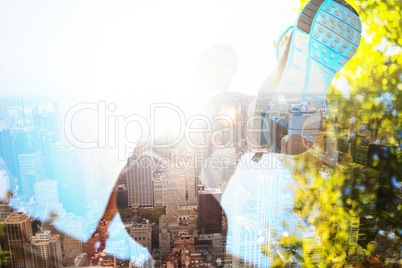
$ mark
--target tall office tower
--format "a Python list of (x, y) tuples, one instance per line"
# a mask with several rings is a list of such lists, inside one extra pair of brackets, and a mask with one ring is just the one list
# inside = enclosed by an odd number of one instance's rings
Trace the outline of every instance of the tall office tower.
[(325, 133), (323, 137), (324, 153), (332, 154), (337, 150), (336, 137), (334, 132), (331, 132), (329, 131)]
[[(396, 208), (401, 202), (400, 197), (396, 196), (397, 185), (401, 183), (402, 154), (398, 146), (375, 144), (369, 144), (368, 161), (368, 166), (380, 172), (378, 194), (377, 211), (381, 212), (380, 223), (380, 227), (384, 229), (391, 225), (398, 228), (400, 225), (400, 209)], [(397, 233), (402, 234), (402, 230), (397, 228)]]
[(343, 175), (344, 180), (341, 186), (342, 197), (342, 203), (343, 207), (350, 208), (352, 208), (352, 193), (354, 185), (353, 177), (354, 175), (353, 169), (357, 165), (353, 163), (344, 163), (340, 162), (337, 166), (338, 173)]
[(235, 169), (237, 160), (237, 153), (235, 148), (224, 148), (222, 149), (218, 149), (211, 155), (206, 159), (205, 163), (200, 175), (200, 182), (207, 188), (218, 188), (224, 190), (229, 180)]
[(166, 175), (163, 173), (159, 173), (154, 175), (154, 206), (157, 207), (162, 207), (164, 203), (163, 202), (163, 184), (166, 179)]
[[(83, 252), (83, 242), (79, 239), (77, 239), (67, 235), (66, 234), (63, 240), (63, 250), (64, 262), (68, 265), (74, 265), (74, 260), (79, 254)], [(69, 220), (65, 225), (66, 232), (75, 234), (78, 238), (83, 236), (83, 222), (81, 217), (72, 216)]]
[(34, 127), (38, 128), (39, 129), (43, 129), (55, 132), (57, 132), (60, 126), (57, 125), (57, 123), (56, 118), (54, 114), (34, 114), (33, 117), (33, 121)]
[(31, 268), (42, 267), (44, 268), (63, 267), (61, 247), (59, 235), (51, 235), (51, 232), (48, 230), (39, 230), (34, 237), (33, 235), (26, 244), (27, 258), (27, 267)]
[(197, 191), (197, 187), (198, 183), (197, 178), (196, 167), (195, 156), (191, 154), (186, 154), (185, 158), (187, 162), (185, 167), (182, 171), (185, 175), (185, 182), (184, 187), (185, 185), (184, 205), (187, 206), (193, 206), (197, 205), (197, 200), (198, 196)]
[(56, 180), (46, 180), (42, 181), (39, 181), (34, 184), (36, 203), (37, 207), (41, 210), (43, 210), (47, 209), (49, 212), (52, 211), (57, 212), (60, 207), (61, 206), (59, 200), (57, 182)]
[(19, 129), (15, 129), (14, 132), (13, 149), (16, 155), (16, 161), (18, 170), (18, 174), (20, 178), (21, 190), (21, 194), (28, 196), (34, 196), (34, 184), (39, 178), (43, 176), (43, 163), (41, 151), (40, 136), (38, 130), (35, 128), (21, 128)]
[(18, 174), (18, 164), (16, 160), (16, 153), (13, 149), (13, 146), (11, 133), (10, 129), (4, 129), (0, 131), (0, 158), (3, 158), (4, 161), (7, 166), (8, 169), (11, 173), (11, 175), (16, 177)]
[(355, 134), (357, 135), (352, 135), (350, 139), (350, 152), (349, 152), (352, 156), (355, 163), (356, 163), (357, 155), (358, 148), (361, 146), (368, 146), (368, 141), (367, 137), (361, 134)]
[[(401, 227), (402, 212), (399, 207), (402, 207), (402, 189), (397, 186), (401, 184), (400, 180), (401, 176), (396, 176), (397, 172), (401, 172), (402, 162), (402, 152), (398, 152), (395, 156), (394, 159), (390, 160), (389, 166), (388, 171), (384, 172), (386, 174), (381, 174), (380, 179), (380, 183), (379, 194), (381, 192), (381, 196), (378, 196), (378, 200), (381, 200), (381, 204), (379, 201), (377, 204), (377, 211), (381, 211), (380, 220), (380, 227), (384, 229), (390, 226), (394, 227), (395, 231), (398, 236), (402, 237), (402, 229), (398, 227)], [(382, 176), (388, 176), (391, 175), (388, 179), (389, 181), (382, 185), (381, 181), (387, 181)], [(391, 192), (392, 194), (390, 197), (384, 198), (384, 193)], [(390, 191), (385, 188), (391, 183), (394, 184), (390, 187)], [(399, 166), (399, 171), (392, 170)], [(391, 201), (385, 204), (389, 200)]]
[(154, 164), (159, 162), (160, 156), (154, 153), (150, 152), (145, 152), (138, 156), (134, 155), (129, 159), (127, 168), (124, 170), (127, 181), (128, 204), (138, 203), (140, 207), (154, 207), (154, 189), (153, 182), (154, 174), (158, 166)]
[(57, 181), (58, 193), (60, 203), (62, 203), (64, 209), (68, 212), (73, 212), (80, 216), (84, 216), (86, 207), (88, 206), (88, 200), (96, 200), (95, 193), (100, 191), (95, 180), (88, 176), (85, 172), (94, 172), (95, 167), (87, 166), (81, 160), (87, 152), (80, 152), (77, 148), (70, 146), (66, 146), (59, 143), (51, 143), (47, 148), (48, 157), (47, 166), (47, 174), (51, 180)]
[(17, 128), (19, 129), (14, 129), (13, 134), (14, 137), (13, 142), (13, 149), (17, 155), (24, 154), (34, 154), (41, 151), (42, 150), (41, 145), (41, 140), (39, 131), (35, 128)]
[(166, 172), (166, 176), (163, 180), (162, 185), (163, 205), (165, 206), (168, 204), (178, 204), (182, 206), (193, 206), (197, 204), (196, 184), (195, 168), (190, 163), (188, 167), (170, 166), (169, 167)]
[(283, 209), (284, 193), (283, 188), (285, 184), (285, 178), (283, 173), (270, 172), (270, 174), (265, 176), (259, 180), (258, 194), (257, 198), (257, 214), (260, 220), (265, 226), (269, 226), (272, 230), (279, 230), (281, 226), (282, 222), (283, 213), (284, 213)]
[[(285, 227), (291, 232), (296, 230), (296, 226), (298, 222), (298, 218), (293, 214), (294, 200), (294, 195), (288, 186), (291, 184), (291, 178), (289, 173), (285, 170), (276, 168), (271, 170), (269, 174), (264, 175), (257, 179), (257, 194), (255, 202), (256, 204), (256, 215), (257, 223), (255, 229), (251, 228), (251, 230), (243, 231), (243, 233), (249, 233), (251, 241), (253, 241), (253, 247), (243, 249), (249, 254), (251, 263), (262, 266), (268, 266), (272, 265), (274, 248), (273, 243), (275, 240), (275, 235), (280, 237), (285, 231)], [(253, 253), (260, 251), (261, 243), (262, 239), (267, 246), (267, 255), (262, 257), (259, 253), (252, 257)], [(274, 157), (270, 160), (277, 159), (274, 161), (282, 161)], [(284, 222), (286, 222), (286, 226), (283, 226)]]
[(352, 211), (345, 208), (339, 208), (339, 219), (337, 232), (336, 239), (341, 243), (342, 249), (346, 251), (347, 256), (349, 264), (356, 265), (357, 263), (357, 253), (359, 230), (360, 218), (357, 214)]
[(358, 165), (353, 169), (354, 173), (353, 177), (354, 183), (352, 194), (352, 200), (354, 200), (356, 205), (356, 210), (360, 217), (359, 240), (360, 245), (364, 246), (373, 239), (375, 234), (375, 230), (374, 226), (377, 224), (376, 219), (377, 215), (378, 193), (380, 174), (380, 172), (371, 168), (366, 167), (361, 165)]
[[(290, 171), (284, 168), (283, 159), (276, 154), (264, 154), (259, 163), (252, 162), (253, 153), (244, 154), (240, 161), (237, 169), (227, 186), (221, 201), (222, 207), (224, 208), (228, 223), (227, 242), (227, 251), (239, 258), (233, 258), (233, 267), (249, 267), (253, 266), (269, 267), (273, 264), (275, 252), (274, 243), (285, 231), (285, 227), (289, 228), (290, 232), (296, 228), (298, 219), (293, 212), (294, 194), (291, 190), (290, 186), (292, 183)], [(253, 169), (246, 165), (250, 162), (253, 163)], [(285, 221), (286, 226), (282, 226)], [(269, 167), (269, 173), (266, 172)], [(266, 250), (266, 254), (262, 252)]]
[(360, 216), (370, 215), (376, 218), (377, 193), (379, 185), (379, 181), (380, 173), (374, 169), (359, 165), (358, 165), (353, 169), (354, 173), (353, 177), (354, 179), (354, 185), (352, 193), (353, 198), (357, 203), (358, 208)]
[(17, 154), (29, 154), (34, 153), (41, 150), (40, 145), (40, 135), (38, 129), (34, 128), (16, 128), (18, 129), (14, 129), (13, 134), (14, 138), (13, 143), (13, 148)]
[(368, 162), (368, 146), (364, 146), (362, 145), (358, 147), (356, 151), (356, 158), (354, 162), (361, 165), (366, 166), (367, 166)]
[(161, 251), (162, 257), (163, 259), (167, 257), (169, 255), (170, 251), (170, 233), (168, 229), (168, 220), (166, 215), (162, 215), (159, 219), (159, 248)]
[(167, 170), (166, 174), (167, 174), (163, 184), (163, 205), (166, 206), (169, 204), (185, 205), (185, 184), (186, 176), (182, 169), (176, 166), (171, 165)]
[(9, 244), (9, 248), (11, 252), (11, 266), (14, 268), (24, 268), (28, 267), (27, 256), (28, 256), (25, 245), (29, 240), (32, 236), (32, 221), (30, 217), (26, 215), (19, 212), (14, 211), (11, 215), (8, 216), (5, 222), (6, 226), (7, 239)]
[(198, 230), (200, 234), (222, 233), (222, 208), (219, 202), (221, 197), (222, 193), (220, 189), (214, 189), (206, 189), (199, 192), (198, 199), (198, 205), (197, 209), (198, 213)]
[(117, 195), (116, 202), (117, 200), (117, 205), (119, 209), (123, 209), (128, 207), (128, 194), (126, 184), (118, 184), (120, 185), (116, 186)]
[(42, 177), (43, 173), (43, 169), (41, 152), (40, 151), (30, 154), (19, 154), (18, 157), (19, 169), (20, 173), (22, 190), (22, 194), (30, 197), (34, 195), (34, 184)]

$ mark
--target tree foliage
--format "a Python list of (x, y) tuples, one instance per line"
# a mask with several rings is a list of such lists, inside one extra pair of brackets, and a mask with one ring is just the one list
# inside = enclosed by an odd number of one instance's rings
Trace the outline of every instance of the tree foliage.
[(164, 207), (158, 208), (160, 207), (156, 207), (154, 208), (145, 208), (141, 209), (141, 212), (142, 218), (148, 219), (151, 223), (159, 224), (159, 218), (163, 215), (165, 214), (166, 210)]
[[(336, 104), (338, 109), (336, 114), (329, 115), (330, 123), (336, 124), (343, 120), (355, 120), (357, 131), (361, 125), (368, 125), (378, 121), (379, 132), (377, 138), (386, 137), (389, 144), (401, 146), (402, 115), (401, 110), (402, 98), (402, 2), (391, 0), (380, 1), (370, 0), (348, 1), (359, 13), (363, 29), (361, 42), (356, 54), (335, 77), (335, 82), (331, 85), (328, 96), (329, 106)], [(351, 263), (348, 257), (348, 251), (337, 233), (337, 227), (339, 220), (338, 210), (345, 205), (341, 189), (347, 179), (342, 170), (335, 167), (331, 169), (329, 178), (325, 179), (320, 175), (320, 170), (312, 159), (308, 157), (309, 152), (293, 157), (286, 156), (287, 165), (293, 172), (294, 176), (298, 183), (298, 187), (295, 191), (295, 204), (294, 211), (305, 223), (307, 228), (314, 227), (315, 235), (319, 238), (316, 242), (307, 240), (300, 235), (283, 238), (278, 243), (282, 245), (282, 257), (275, 258), (275, 265), (285, 267), (291, 267), (291, 257), (297, 256), (303, 263), (303, 267), (322, 267), (316, 265), (330, 265), (337, 267)], [(366, 251), (360, 252), (361, 255), (373, 253), (373, 244), (368, 244)], [(309, 1), (301, 0), (301, 8)], [(298, 231), (303, 233), (303, 226)], [(315, 260), (318, 253), (320, 260)], [(322, 129), (323, 134), (328, 130)]]

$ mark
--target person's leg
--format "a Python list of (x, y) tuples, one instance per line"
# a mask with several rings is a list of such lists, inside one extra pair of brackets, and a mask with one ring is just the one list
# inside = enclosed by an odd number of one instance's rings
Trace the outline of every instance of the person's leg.
[[(262, 132), (264, 127), (263, 120), (265, 120), (265, 111), (267, 110), (267, 106), (278, 85), (285, 68), (287, 61), (291, 44), (292, 36), (294, 31), (290, 31), (282, 40), (282, 42), (286, 42), (281, 56), (276, 66), (274, 69), (261, 86), (259, 90), (256, 102), (255, 113), (253, 116), (255, 117), (253, 128), (256, 130), (260, 129)], [(269, 151), (275, 151), (268, 144), (265, 139), (263, 133), (259, 133), (255, 134), (251, 141), (253, 143), (252, 147), (257, 147), (262, 150), (255, 153), (252, 161), (259, 162), (264, 152)], [(276, 43), (277, 46), (283, 46), (279, 43)]]
[[(342, 0), (312, 0), (303, 8), (295, 23), (285, 66), (277, 69), (278, 76), (269, 79), (267, 83), (276, 86), (273, 94), (265, 89), (261, 103), (266, 105), (266, 109), (262, 108), (265, 117), (263, 130), (265, 140), (269, 146), (277, 152), (293, 155), (303, 153), (312, 146), (319, 134), (323, 117), (327, 112), (327, 105), (326, 98), (330, 84), (335, 75), (355, 54), (359, 45), (361, 37), (361, 24), (357, 13), (349, 4)], [(270, 101), (264, 100), (265, 95)], [(274, 79), (279, 77), (279, 81)]]

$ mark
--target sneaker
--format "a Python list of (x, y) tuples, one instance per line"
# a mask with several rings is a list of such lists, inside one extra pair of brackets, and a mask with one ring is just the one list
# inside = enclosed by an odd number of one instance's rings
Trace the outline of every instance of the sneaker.
[(346, 2), (342, 0), (312, 0), (304, 6), (293, 28), (289, 53), (284, 71), (278, 85), (269, 102), (264, 121), (264, 137), (269, 146), (278, 152), (292, 155), (302, 153), (312, 146), (319, 134), (323, 117), (328, 113), (328, 108), (326, 97), (331, 81), (337, 72), (354, 56), (360, 43), (361, 37), (361, 23), (357, 12)]

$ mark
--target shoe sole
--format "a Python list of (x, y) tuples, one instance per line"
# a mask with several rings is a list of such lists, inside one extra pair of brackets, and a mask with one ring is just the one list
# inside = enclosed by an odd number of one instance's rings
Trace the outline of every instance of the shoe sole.
[[(300, 154), (303, 150), (294, 145), (287, 145), (292, 135), (299, 135), (302, 139), (293, 139), (299, 142), (303, 142), (304, 151), (312, 146), (319, 133), (324, 110), (327, 110), (326, 97), (331, 82), (336, 73), (354, 56), (360, 43), (361, 37), (361, 23), (357, 12), (346, 2), (342, 0), (312, 0), (304, 6), (298, 17), (293, 31), (292, 40), (286, 65), (280, 81), (272, 97), (265, 115), (264, 126), (264, 136), (268, 144), (278, 152), (290, 154)], [(299, 110), (301, 102), (321, 108), (314, 113)], [(287, 104), (292, 104), (292, 120), (289, 119), (289, 111), (283, 111)], [(284, 145), (282, 138), (287, 135), (285, 150), (280, 150)], [(297, 149), (288, 149), (292, 147)]]

